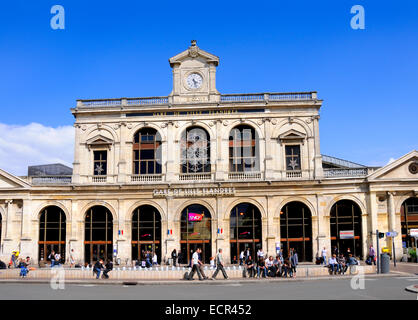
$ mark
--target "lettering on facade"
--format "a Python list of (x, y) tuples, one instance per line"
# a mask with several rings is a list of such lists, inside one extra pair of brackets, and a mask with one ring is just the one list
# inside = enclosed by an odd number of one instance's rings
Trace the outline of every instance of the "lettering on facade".
[(166, 189), (153, 189), (153, 197), (197, 197), (218, 196), (231, 196), (235, 195), (235, 188), (170, 188)]

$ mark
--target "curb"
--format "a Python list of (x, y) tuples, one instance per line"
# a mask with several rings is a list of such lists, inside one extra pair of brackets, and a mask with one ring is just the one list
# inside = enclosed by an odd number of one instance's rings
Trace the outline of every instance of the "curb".
[[(78, 285), (128, 285), (132, 286), (137, 285), (141, 286), (152, 285), (211, 285), (244, 284), (265, 283), (296, 282), (300, 283), (300, 282), (325, 280), (329, 281), (343, 279), (350, 279), (354, 276), (348, 275), (342, 276), (329, 276), (309, 278), (296, 278), (274, 279), (251, 279), (245, 280), (241, 279), (225, 280), (221, 279), (212, 281), (213, 280), (200, 281), (196, 279), (192, 281), (182, 280), (159, 280), (155, 281), (151, 280), (146, 280), (138, 281), (134, 279), (118, 280), (102, 280), (104, 279), (97, 280), (93, 279), (89, 280), (65, 280), (65, 284)], [(51, 279), (21, 279), (18, 278), (14, 279), (0, 279), (0, 284), (8, 284), (6, 283), (15, 284), (46, 284), (51, 282)], [(390, 273), (386, 274), (370, 274), (364, 276), (367, 278), (379, 278), (390, 277), (400, 274), (398, 273)]]
[(405, 288), (405, 290), (409, 292), (416, 293), (418, 294), (418, 285), (412, 285)]

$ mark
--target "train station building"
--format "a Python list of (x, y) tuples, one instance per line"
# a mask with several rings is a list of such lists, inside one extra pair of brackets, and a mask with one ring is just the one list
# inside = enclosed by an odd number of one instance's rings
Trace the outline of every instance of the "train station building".
[(72, 248), (78, 263), (93, 262), (99, 257), (127, 264), (140, 259), (145, 250), (156, 251), (160, 263), (170, 258), (173, 248), (181, 252), (183, 261), (188, 261), (192, 250), (202, 247), (202, 258), (206, 264), (220, 247), (228, 261), (235, 262), (242, 250), (249, 248), (253, 256), (260, 247), (268, 255), (275, 255), (278, 247), (286, 255), (292, 247), (298, 252), (300, 261), (313, 261), (325, 246), (329, 251), (336, 245), (342, 252), (349, 248), (358, 258), (365, 258), (371, 243), (376, 247), (376, 232), (397, 231), (395, 238), (384, 237), (379, 244), (391, 250), (394, 241), (397, 257), (401, 256), (405, 248), (417, 246), (414, 239), (410, 237), (410, 229), (418, 229), (418, 151), (414, 150), (383, 167), (374, 168), (320, 153), (319, 114), (323, 102), (315, 91), (310, 92), (225, 94), (218, 91), (216, 85), (216, 72), (220, 58), (201, 49), (193, 40), (189, 48), (169, 59), (173, 84), (172, 92), (166, 97), (116, 98), (97, 100), (78, 100), (71, 111), (74, 116), (75, 142), (73, 168), (68, 168), (60, 164), (30, 167), (26, 177), (17, 177), (0, 169), (0, 259), (8, 262), (13, 249), (37, 262), (46, 261), (50, 250), (59, 251), (67, 261)]

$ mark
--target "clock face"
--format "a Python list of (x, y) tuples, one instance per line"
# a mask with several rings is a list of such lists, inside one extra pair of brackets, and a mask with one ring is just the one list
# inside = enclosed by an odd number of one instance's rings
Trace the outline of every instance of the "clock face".
[(188, 75), (186, 80), (187, 86), (191, 89), (198, 89), (202, 86), (203, 80), (201, 75), (197, 73), (192, 73)]

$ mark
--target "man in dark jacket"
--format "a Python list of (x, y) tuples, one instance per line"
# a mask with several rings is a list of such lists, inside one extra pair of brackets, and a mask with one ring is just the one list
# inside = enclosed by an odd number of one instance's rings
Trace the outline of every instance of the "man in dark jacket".
[(103, 274), (104, 278), (108, 279), (109, 277), (108, 273), (112, 270), (113, 270), (113, 264), (111, 260), (108, 260), (105, 266), (105, 268), (103, 272)]
[(103, 268), (103, 260), (101, 259), (99, 260), (95, 263), (95, 264), (93, 268), (93, 273), (97, 274), (96, 275), (96, 279), (99, 279), (100, 277), (101, 271)]

